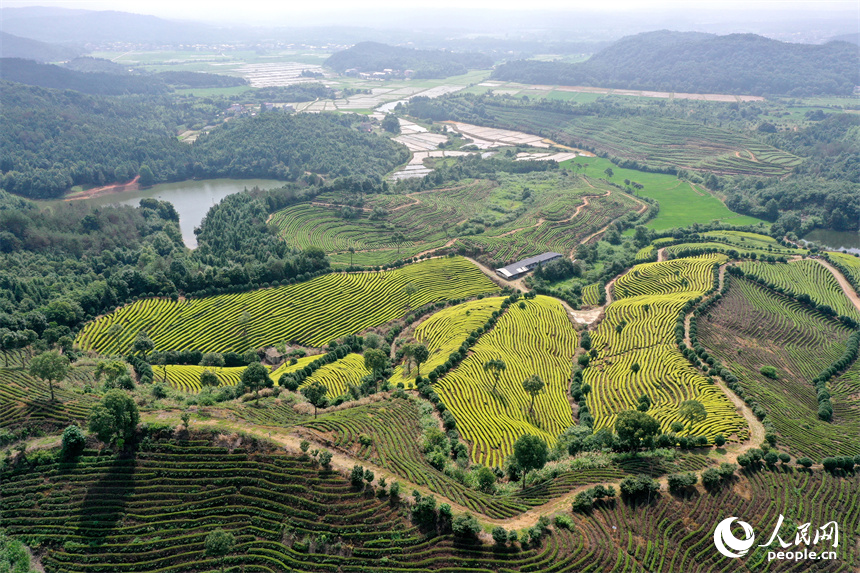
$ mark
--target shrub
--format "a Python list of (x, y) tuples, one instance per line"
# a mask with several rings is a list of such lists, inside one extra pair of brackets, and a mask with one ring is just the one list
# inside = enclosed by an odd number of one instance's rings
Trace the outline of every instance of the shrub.
[(806, 468), (810, 468), (814, 463), (813, 460), (808, 457), (802, 457), (797, 460), (797, 463)]
[(350, 476), (350, 480), (353, 487), (359, 488), (363, 486), (365, 472), (363, 467), (359, 465), (355, 465), (351, 471)]
[(719, 434), (714, 437), (714, 442), (715, 446), (720, 447), (722, 447), (726, 442), (727, 441), (724, 435), (720, 434)]
[(721, 478), (720, 474), (715, 468), (710, 468), (705, 470), (702, 474), (702, 484), (708, 489), (713, 489), (719, 486), (721, 482)]
[(669, 490), (676, 493), (684, 490), (696, 484), (699, 478), (693, 473), (681, 473), (679, 474), (670, 474), (667, 479)]
[(455, 536), (464, 539), (476, 539), (481, 530), (481, 528), (477, 520), (473, 515), (467, 513), (456, 516), (452, 522), (452, 530)]
[(829, 472), (832, 472), (836, 470), (839, 464), (838, 459), (833, 457), (828, 457), (821, 460), (825, 470)]
[(507, 544), (508, 538), (508, 532), (501, 526), (495, 526), (492, 531), (492, 537), (495, 543), (499, 546), (503, 546)]
[(62, 435), (62, 440), (61, 455), (64, 460), (68, 460), (78, 456), (84, 449), (86, 442), (85, 436), (81, 429), (76, 425), (69, 425), (64, 431)]
[(767, 365), (760, 368), (760, 373), (764, 376), (775, 380), (779, 378), (778, 371), (774, 366)]
[(621, 481), (620, 486), (621, 496), (629, 500), (634, 500), (643, 497), (652, 495), (659, 491), (659, 482), (646, 475), (639, 475), (626, 477)]

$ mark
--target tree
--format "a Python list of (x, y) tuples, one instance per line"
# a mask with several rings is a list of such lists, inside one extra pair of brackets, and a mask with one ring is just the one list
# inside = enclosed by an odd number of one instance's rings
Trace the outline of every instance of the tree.
[(481, 530), (481, 528), (477, 520), (473, 515), (467, 513), (456, 516), (452, 521), (452, 530), (455, 536), (464, 539), (476, 539)]
[(374, 376), (378, 376), (385, 368), (388, 363), (388, 358), (382, 350), (376, 349), (369, 349), (364, 352), (364, 363), (366, 368), (372, 372)]
[(402, 244), (406, 242), (406, 237), (402, 232), (398, 231), (393, 235), (393, 240), (397, 246), (398, 250), (398, 256), (400, 253), (400, 248)]
[(417, 344), (413, 346), (412, 353), (412, 357), (417, 367), (417, 373), (420, 377), (420, 367), (422, 363), (426, 362), (429, 357), (429, 351), (425, 344)]
[(401, 130), (399, 120), (395, 115), (391, 114), (386, 114), (381, 123), (382, 129), (390, 133), (395, 134), (399, 134)]
[(154, 349), (154, 342), (149, 338), (145, 332), (140, 332), (136, 338), (132, 346), (132, 350), (136, 353), (142, 356), (145, 361), (149, 353)]
[(492, 359), (485, 362), (483, 366), (485, 372), (490, 371), (494, 379), (492, 390), (495, 394), (497, 385), (499, 381), (502, 372), (506, 371), (506, 363), (500, 359)]
[(241, 373), (241, 382), (247, 387), (254, 392), (257, 403), (259, 399), (259, 389), (272, 385), (268, 369), (260, 363), (252, 363)]
[(412, 305), (412, 299), (414, 295), (418, 292), (419, 288), (415, 284), (411, 283), (407, 283), (403, 288), (404, 293), (407, 295), (408, 301), (408, 307), (411, 311)]
[(70, 366), (69, 359), (55, 351), (48, 351), (34, 357), (30, 364), (29, 371), (30, 375), (45, 380), (49, 383), (50, 393), (52, 403), (54, 400), (54, 396), (53, 381), (59, 382), (67, 376)]
[(225, 365), (223, 354), (215, 352), (211, 352), (203, 355), (201, 360), (199, 364), (200, 366), (221, 367)]
[(200, 382), (201, 386), (206, 387), (211, 387), (218, 386), (220, 382), (216, 374), (212, 371), (208, 369), (204, 369), (200, 375)]
[(139, 171), (139, 183), (141, 187), (148, 187), (152, 185), (155, 181), (155, 177), (150, 167), (146, 164), (141, 164)]
[(496, 481), (496, 476), (492, 470), (482, 465), (475, 473), (476, 484), (479, 490), (490, 494), (494, 492)]
[(689, 421), (689, 429), (692, 430), (692, 428), (695, 423), (704, 421), (707, 417), (707, 412), (702, 403), (696, 400), (687, 400), (682, 402), (679, 408), (679, 415)]
[(91, 432), (95, 433), (100, 440), (106, 443), (115, 443), (121, 448), (125, 442), (132, 438), (139, 420), (139, 414), (137, 406), (131, 396), (118, 389), (112, 389), (107, 392), (99, 403), (92, 408), (89, 418), (89, 428)]
[(542, 379), (536, 375), (532, 375), (521, 384), (523, 388), (531, 397), (529, 412), (531, 415), (533, 412), (533, 407), (536, 396), (541, 393), (545, 385)]
[(611, 178), (614, 176), (614, 172), (612, 168), (611, 167), (607, 167), (604, 171), (604, 172), (607, 176), (607, 177)]
[(61, 457), (65, 460), (72, 459), (81, 453), (85, 447), (86, 441), (85, 435), (77, 425), (69, 425), (64, 431), (62, 435)]
[(654, 437), (660, 433), (660, 424), (655, 418), (643, 412), (636, 410), (631, 411), (623, 411), (618, 414), (615, 424), (615, 431), (621, 441), (631, 450), (636, 450), (643, 446), (650, 444)]
[(411, 373), (411, 364), (413, 360), (414, 345), (410, 344), (405, 344), (401, 347), (400, 352), (402, 355), (404, 367), (407, 375)]
[(251, 318), (250, 314), (245, 309), (240, 315), (237, 322), (240, 327), (241, 331), (241, 336), (244, 350), (246, 350), (250, 347), (250, 343), (248, 337), (248, 325), (250, 324)]
[(350, 252), (350, 267), (354, 266), (353, 265), (353, 257), (355, 253), (355, 249), (353, 246), (349, 246), (348, 249), (349, 254)]
[(522, 473), (522, 487), (525, 489), (527, 475), (529, 471), (542, 469), (546, 463), (548, 456), (548, 448), (545, 442), (540, 438), (531, 434), (524, 434), (514, 443), (513, 460), (516, 466)]
[(209, 533), (205, 539), (204, 543), (206, 555), (217, 558), (221, 561), (222, 571), (224, 570), (223, 558), (232, 551), (235, 540), (233, 534), (225, 531), (219, 528)]
[(314, 408), (314, 416), (316, 419), (317, 413), (317, 407), (323, 407), (327, 404), (326, 396), (328, 389), (327, 387), (318, 381), (314, 381), (313, 383), (302, 388), (301, 392)]

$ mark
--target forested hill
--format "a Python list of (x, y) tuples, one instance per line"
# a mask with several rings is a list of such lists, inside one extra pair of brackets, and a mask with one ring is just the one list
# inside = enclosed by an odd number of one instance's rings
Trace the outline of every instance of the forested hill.
[(0, 79), (35, 86), (58, 89), (68, 89), (90, 94), (109, 95), (136, 94), (161, 94), (168, 92), (168, 87), (163, 81), (151, 77), (100, 72), (83, 72), (49, 64), (43, 64), (30, 60), (15, 58), (5, 58), (0, 61)]
[(208, 73), (181, 71), (167, 71), (154, 74), (136, 72), (131, 74), (127, 68), (108, 61), (95, 58), (77, 58), (62, 66), (41, 63), (31, 60), (15, 58), (5, 58), (0, 61), (0, 79), (41, 87), (57, 89), (67, 89), (95, 95), (158, 94), (166, 93), (173, 88), (195, 88), (226, 87), (246, 85), (247, 81), (242, 78)]
[(51, 44), (17, 36), (0, 31), (0, 58), (22, 58), (35, 60), (43, 62), (68, 60), (79, 55), (83, 50), (74, 47), (55, 44)]
[(136, 96), (112, 97), (90, 96), (76, 92), (43, 89), (2, 81), (0, 90), (3, 106), (0, 115), (0, 186), (7, 191), (33, 198), (57, 197), (74, 185), (99, 185), (128, 180), (141, 173), (152, 183), (200, 177), (268, 177), (285, 180), (295, 180), (308, 171), (332, 177), (349, 173), (380, 177), (408, 158), (407, 148), (384, 137), (358, 132), (354, 123), (364, 120), (357, 117), (326, 114), (304, 114), (293, 116), (274, 111), (254, 117), (234, 119), (190, 145), (176, 140), (176, 126), (204, 121), (214, 113), (197, 105), (176, 103), (171, 98)]
[(419, 50), (373, 42), (362, 42), (346, 50), (334, 54), (326, 60), (325, 65), (339, 72), (354, 68), (364, 72), (382, 71), (387, 68), (395, 70), (415, 70), (415, 78), (442, 78), (466, 73), (470, 69), (487, 69), (493, 65), (492, 59), (480, 53), (459, 53), (431, 50)]
[(790, 44), (751, 34), (716, 35), (657, 31), (626, 37), (581, 63), (542, 62), (526, 60), (515, 61), (499, 66), (492, 75), (493, 79), (538, 84), (596, 86), (613, 88), (675, 92), (805, 96), (824, 94), (849, 96), (860, 82), (860, 46), (844, 42), (832, 42), (822, 45)]

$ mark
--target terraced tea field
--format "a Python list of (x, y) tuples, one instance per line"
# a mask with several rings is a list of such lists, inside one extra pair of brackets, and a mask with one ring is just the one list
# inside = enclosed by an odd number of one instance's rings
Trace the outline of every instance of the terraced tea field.
[[(411, 400), (399, 400), (367, 405), (327, 414), (316, 420), (306, 422), (301, 425), (312, 431), (317, 438), (343, 451), (348, 451), (352, 457), (379, 465), (414, 483), (421, 485), (478, 513), (499, 519), (512, 518), (533, 506), (548, 502), (552, 494), (556, 495), (577, 484), (598, 483), (619, 477), (624, 474), (615, 468), (600, 468), (581, 470), (574, 475), (567, 475), (553, 483), (527, 489), (514, 496), (490, 495), (467, 487), (429, 464), (421, 450), (421, 431), (417, 422), (420, 415), (416, 404)], [(370, 439), (366, 446), (359, 442), (360, 435)]]
[[(720, 389), (710, 383), (687, 361), (674, 344), (676, 321), (679, 313), (687, 302), (708, 292), (713, 287), (714, 267), (727, 259), (718, 254), (636, 265), (632, 270), (618, 279), (614, 286), (616, 300), (606, 308), (606, 316), (592, 335), (592, 344), (599, 354), (583, 372), (583, 380), (591, 385), (592, 391), (587, 397), (588, 407), (595, 420), (595, 429), (612, 428), (618, 411), (636, 409), (638, 398), (645, 393), (654, 402), (647, 413), (659, 420), (665, 432), (674, 421), (684, 422), (678, 414), (679, 403), (693, 398), (702, 402), (708, 413), (706, 420), (694, 425), (690, 433), (711, 438), (717, 434), (743, 439), (747, 434), (746, 424)], [(640, 369), (635, 373), (632, 364), (638, 364)]]
[(828, 252), (827, 256), (845, 270), (845, 272), (848, 276), (846, 277), (855, 284), (860, 284), (860, 259), (850, 254), (835, 252)]
[(617, 218), (625, 213), (638, 210), (642, 207), (632, 198), (624, 193), (614, 191), (610, 195), (590, 198), (588, 207), (579, 215), (570, 220), (552, 221), (542, 217), (528, 227), (505, 230), (510, 225), (478, 235), (458, 238), (458, 242), (470, 248), (480, 248), (494, 260), (511, 261), (547, 251), (570, 253), (586, 238), (603, 228)]
[[(817, 396), (811, 380), (842, 356), (850, 331), (839, 323), (745, 279), (732, 278), (728, 294), (697, 321), (699, 342), (738, 378), (745, 392), (767, 411), (767, 416), (779, 435), (779, 444), (796, 455), (806, 455), (818, 461), (823, 455), (860, 453), (860, 445), (855, 438), (860, 434), (860, 402), (856, 394), (857, 364), (842, 377), (830, 383), (834, 411), (839, 409), (840, 414), (830, 423), (819, 420)], [(775, 380), (760, 373), (762, 366), (774, 366), (779, 377)]]
[[(426, 345), (430, 354), (428, 360), (420, 366), (425, 375), (446, 361), (451, 353), (459, 349), (471, 332), (483, 326), (493, 313), (500, 309), (504, 297), (493, 297), (471, 301), (446, 308), (434, 314), (424, 321), (415, 329), (414, 337), (418, 342)], [(407, 384), (412, 383), (418, 374), (418, 369), (413, 366), (408, 372), (403, 365), (398, 365), (390, 380), (392, 384), (402, 383)]]
[[(430, 260), (389, 271), (361, 273), (331, 273), (303, 283), (242, 293), (173, 301), (166, 299), (145, 299), (123, 307), (86, 325), (75, 340), (80, 348), (108, 354), (128, 352), (138, 332), (145, 331), (154, 342), (156, 350), (244, 351), (287, 341), (312, 346), (321, 346), (339, 337), (379, 325), (405, 315), (409, 310), (429, 303), (497, 291), (497, 287), (475, 266), (463, 258), (445, 258)], [(120, 324), (124, 330), (117, 336), (110, 336), (107, 331), (114, 324)], [(416, 292), (410, 296), (406, 285), (416, 286)], [(250, 318), (245, 325), (241, 319), (244, 312)]]
[(172, 387), (183, 392), (196, 393), (201, 390), (200, 377), (204, 370), (210, 370), (216, 375), (219, 381), (219, 386), (234, 386), (238, 384), (245, 367), (216, 368), (191, 365), (166, 365), (166, 366), (153, 366), (154, 381), (161, 382), (166, 378), (166, 382)]
[[(75, 423), (80, 424), (86, 420), (90, 408), (98, 399), (92, 394), (77, 393), (61, 388), (56, 383), (54, 389), (55, 401), (51, 403), (48, 382), (32, 377), (22, 370), (0, 368), (0, 428), (13, 428), (22, 426), (41, 427), (53, 430), (62, 429), (69, 424)], [(79, 384), (88, 383), (93, 384), (92, 371), (80, 368), (72, 371), (70, 377)]]
[[(353, 488), (341, 475), (315, 467), (308, 461), (276, 453), (232, 451), (206, 440), (169, 442), (160, 439), (125, 459), (89, 451), (75, 464), (43, 464), (35, 470), (2, 470), (4, 502), (0, 510), (0, 525), (12, 537), (40, 547), (42, 565), (47, 573), (194, 571), (230, 570), (315, 572), (344, 570), (383, 573), (394, 571), (486, 572), (491, 571), (566, 573), (577, 571), (681, 571), (697, 573), (732, 570), (738, 563), (713, 550), (713, 524), (730, 514), (755, 525), (756, 532), (772, 531), (780, 514), (793, 516), (796, 522), (812, 522), (813, 528), (835, 519), (841, 528), (836, 561), (821, 561), (820, 571), (854, 570), (860, 563), (852, 541), (860, 527), (860, 476), (835, 477), (819, 472), (753, 472), (740, 479), (739, 488), (725, 487), (690, 500), (661, 494), (650, 504), (597, 504), (590, 515), (570, 514), (571, 529), (553, 525), (540, 542), (507, 548), (464, 543), (449, 535), (422, 532), (404, 520), (399, 502)], [(218, 527), (234, 535), (233, 550), (222, 561), (205, 553), (205, 537)], [(773, 561), (769, 571), (797, 571), (807, 563)], [(748, 559), (765, 559), (764, 548), (756, 548)], [(818, 544), (830, 551), (832, 540)], [(509, 520), (496, 522), (509, 527)]]
[[(571, 360), (577, 348), (577, 336), (561, 304), (551, 297), (539, 296), (534, 299), (512, 305), (500, 318), (492, 330), (482, 336), (459, 366), (438, 381), (433, 387), (456, 418), (460, 434), (472, 444), (472, 461), (490, 466), (499, 466), (511, 452), (514, 441), (525, 433), (537, 435), (552, 445), (558, 435), (573, 423), (571, 407), (567, 395), (571, 372)], [(534, 413), (529, 412), (530, 398), (522, 388), (522, 382), (535, 373), (546, 383), (544, 391), (534, 401)], [(486, 361), (501, 358), (507, 365), (494, 392), (492, 375), (484, 371), (483, 365)]]
[[(332, 256), (335, 264), (379, 265), (442, 247), (457, 237), (463, 245), (483, 247), (491, 257), (503, 260), (519, 258), (551, 250), (570, 252), (582, 238), (596, 231), (624, 213), (642, 208), (635, 200), (600, 183), (590, 184), (580, 177), (555, 172), (518, 175), (499, 174), (497, 182), (486, 180), (465, 181), (454, 187), (417, 192), (406, 195), (372, 195), (364, 199), (363, 207), (353, 209), (354, 218), (343, 218), (343, 205), (355, 200), (355, 196), (344, 192), (321, 195), (314, 202), (292, 206), (273, 214), (271, 223), (288, 243), (295, 247), (319, 246)], [(402, 232), (405, 238), (397, 245), (396, 232)], [(385, 216), (373, 215), (376, 208), (383, 209)], [(350, 247), (356, 250), (351, 254), (347, 252)]]
[(575, 115), (510, 106), (494, 101), (484, 101), (485, 113), (494, 126), (534, 133), (551, 133), (554, 140), (565, 144), (589, 148), (618, 157), (635, 160), (654, 167), (674, 166), (695, 171), (709, 171), (723, 174), (769, 176), (785, 175), (801, 162), (800, 158), (735, 132), (686, 120), (648, 116), (606, 117)]
[(793, 293), (797, 295), (806, 294), (818, 305), (827, 305), (839, 315), (848, 316), (860, 322), (860, 314), (845, 294), (832, 273), (817, 261), (808, 259), (795, 261), (785, 264), (779, 263), (745, 262), (738, 266), (745, 273), (763, 279), (767, 284), (779, 286), (787, 293)]
[(362, 377), (371, 373), (364, 365), (364, 358), (361, 354), (351, 353), (343, 358), (319, 368), (303, 382), (299, 388), (318, 382), (326, 386), (327, 390), (327, 396), (334, 397), (346, 394), (349, 386), (358, 386)]

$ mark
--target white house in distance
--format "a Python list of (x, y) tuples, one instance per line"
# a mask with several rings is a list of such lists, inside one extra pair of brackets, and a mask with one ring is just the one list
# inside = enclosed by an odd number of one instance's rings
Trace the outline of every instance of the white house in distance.
[(562, 257), (562, 254), (554, 252), (547, 252), (542, 254), (524, 259), (511, 264), (505, 267), (496, 269), (496, 273), (501, 277), (507, 280), (514, 280), (519, 278), (535, 268), (539, 265)]

